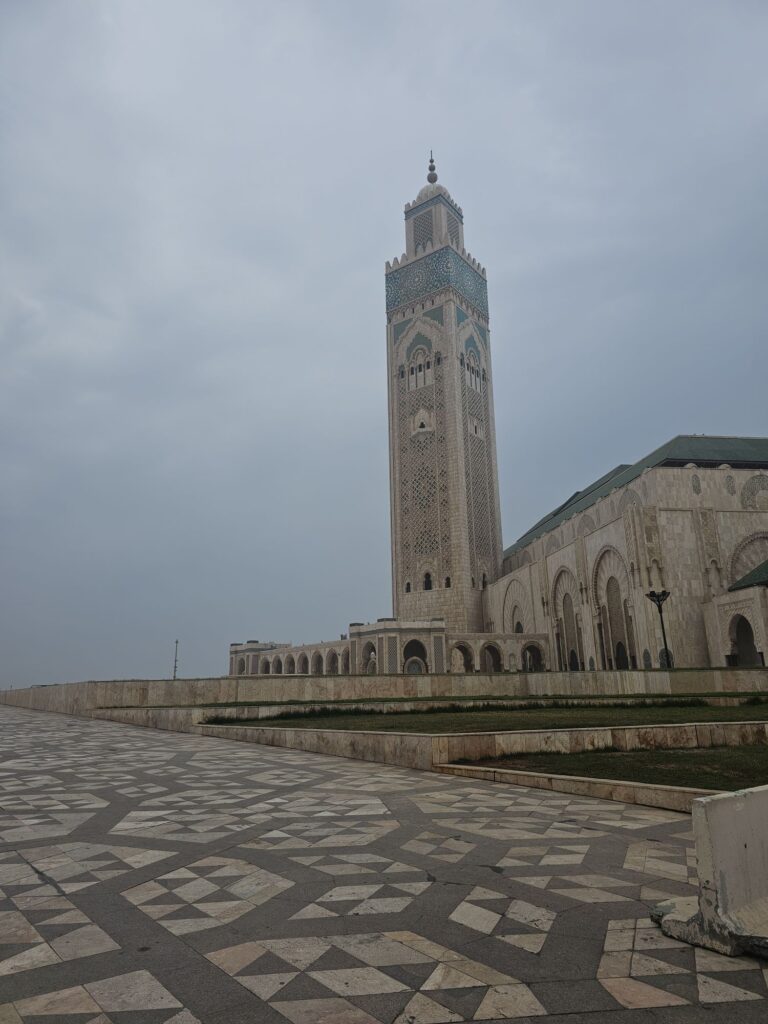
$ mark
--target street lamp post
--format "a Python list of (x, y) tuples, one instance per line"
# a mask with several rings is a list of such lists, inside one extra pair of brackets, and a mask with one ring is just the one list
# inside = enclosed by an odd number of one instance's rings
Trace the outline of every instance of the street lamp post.
[(657, 591), (651, 590), (646, 596), (658, 609), (660, 619), (663, 642), (664, 659), (666, 668), (671, 668), (671, 663), (670, 654), (667, 643), (662, 607), (665, 601), (670, 597), (670, 593), (666, 590)]

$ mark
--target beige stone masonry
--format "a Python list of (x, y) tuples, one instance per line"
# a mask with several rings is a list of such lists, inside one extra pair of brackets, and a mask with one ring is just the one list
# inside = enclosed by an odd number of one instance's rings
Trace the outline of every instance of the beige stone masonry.
[(174, 707), (198, 704), (220, 704), (257, 701), (277, 704), (288, 701), (316, 702), (378, 698), (436, 698), (498, 696), (533, 697), (540, 695), (591, 696), (642, 694), (678, 695), (704, 693), (768, 692), (768, 668), (745, 669), (718, 668), (714, 669), (591, 672), (481, 673), (435, 675), (347, 676), (298, 676), (230, 677), (166, 680), (121, 680), (76, 682), (0, 691), (0, 702), (33, 709), (80, 715), (94, 708), (165, 706)]

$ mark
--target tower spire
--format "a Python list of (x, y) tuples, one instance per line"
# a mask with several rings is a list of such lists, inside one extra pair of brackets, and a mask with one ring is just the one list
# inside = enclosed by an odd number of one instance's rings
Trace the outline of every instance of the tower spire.
[(430, 157), (428, 169), (427, 181), (431, 184), (435, 184), (438, 180), (438, 176), (436, 172), (434, 159), (432, 151), (430, 151)]

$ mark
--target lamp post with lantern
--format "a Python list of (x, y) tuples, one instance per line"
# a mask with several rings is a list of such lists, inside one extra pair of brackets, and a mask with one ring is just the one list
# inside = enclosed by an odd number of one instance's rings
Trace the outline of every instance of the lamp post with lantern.
[(660, 667), (671, 668), (671, 658), (667, 643), (664, 619), (662, 607), (665, 601), (670, 597), (670, 593), (665, 589), (660, 591), (652, 590), (645, 595), (657, 608), (659, 614), (663, 641), (663, 653), (665, 665)]

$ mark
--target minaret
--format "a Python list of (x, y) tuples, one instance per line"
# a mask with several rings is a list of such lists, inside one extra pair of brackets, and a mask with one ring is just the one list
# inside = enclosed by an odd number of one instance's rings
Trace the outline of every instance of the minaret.
[(464, 249), (463, 212), (439, 181), (431, 153), (426, 185), (405, 209), (406, 252), (386, 267), (386, 286), (393, 600), (395, 618), (410, 621), (443, 617), (449, 632), (474, 632), (483, 630), (482, 589), (499, 575), (502, 557), (486, 277), (485, 270)]

